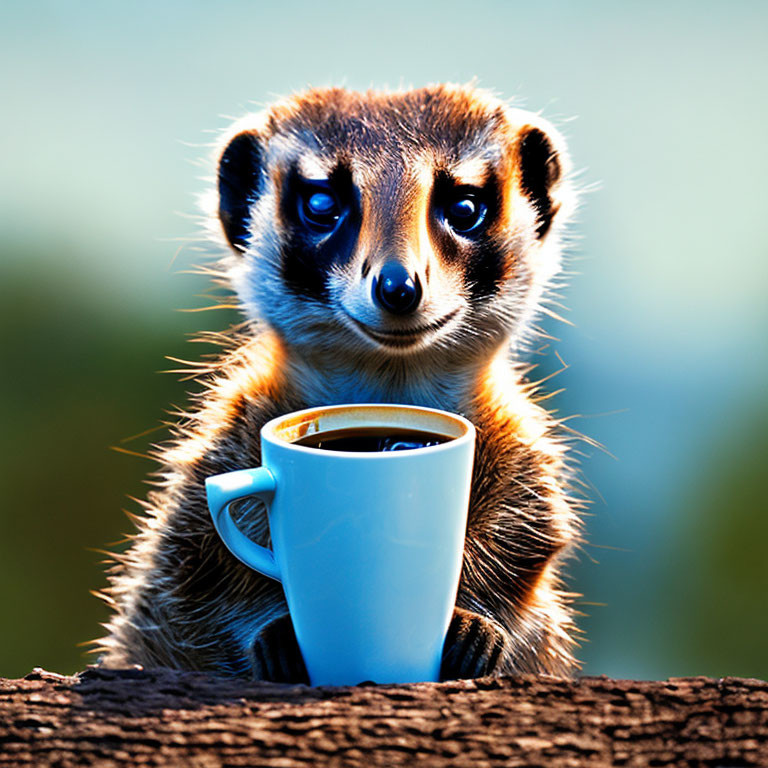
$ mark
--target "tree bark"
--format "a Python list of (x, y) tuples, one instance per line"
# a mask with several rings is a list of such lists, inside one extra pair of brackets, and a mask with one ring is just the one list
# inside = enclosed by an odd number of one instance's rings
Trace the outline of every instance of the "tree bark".
[(0, 680), (0, 766), (186, 766), (204, 768), (224, 766), (412, 766), (588, 766), (594, 768), (605, 766), (768, 766), (768, 682), (743, 679), (682, 678), (653, 683), (590, 677), (569, 681), (547, 678), (503, 678), (431, 684), (314, 688), (232, 680), (166, 670), (88, 670), (74, 677), (65, 677), (37, 669), (21, 680)]

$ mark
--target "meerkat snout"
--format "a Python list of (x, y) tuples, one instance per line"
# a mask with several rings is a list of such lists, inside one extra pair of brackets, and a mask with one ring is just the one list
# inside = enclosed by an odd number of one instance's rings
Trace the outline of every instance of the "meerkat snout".
[(372, 295), (375, 303), (390, 314), (399, 315), (412, 314), (417, 308), (422, 296), (421, 282), (417, 273), (411, 274), (407, 268), (397, 261), (388, 261), (383, 266), (377, 277), (373, 281)]

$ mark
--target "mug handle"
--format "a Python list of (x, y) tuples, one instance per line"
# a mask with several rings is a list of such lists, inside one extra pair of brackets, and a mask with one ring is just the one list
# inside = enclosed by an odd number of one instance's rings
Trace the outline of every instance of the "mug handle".
[(232, 519), (228, 507), (233, 501), (249, 496), (256, 496), (268, 504), (275, 492), (276, 482), (273, 474), (265, 466), (231, 472), (208, 477), (205, 482), (208, 504), (215, 528), (220, 537), (231, 553), (246, 565), (275, 580), (281, 581), (279, 570), (272, 551), (255, 543), (240, 531)]

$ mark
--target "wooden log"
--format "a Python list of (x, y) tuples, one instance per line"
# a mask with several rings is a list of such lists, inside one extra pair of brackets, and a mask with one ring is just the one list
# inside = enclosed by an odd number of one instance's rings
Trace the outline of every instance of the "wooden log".
[(570, 681), (547, 678), (506, 678), (427, 684), (314, 688), (242, 681), (167, 670), (89, 670), (69, 678), (37, 669), (21, 680), (0, 680), (0, 766), (105, 766), (188, 766), (192, 768), (217, 768), (221, 766), (435, 766), (529, 766), (601, 768), (605, 766), (768, 766), (768, 682), (744, 679), (679, 678), (655, 683), (589, 677)]

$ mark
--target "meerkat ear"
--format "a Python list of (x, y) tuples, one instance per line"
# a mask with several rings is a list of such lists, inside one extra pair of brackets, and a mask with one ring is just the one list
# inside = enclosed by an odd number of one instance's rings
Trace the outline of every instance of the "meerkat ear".
[(238, 252), (244, 252), (248, 245), (250, 217), (250, 208), (261, 192), (262, 181), (263, 151), (257, 134), (252, 131), (243, 131), (235, 135), (226, 145), (219, 159), (218, 172), (218, 192), (219, 198), (218, 213), (224, 233), (230, 245)]
[(540, 239), (544, 238), (550, 229), (554, 218), (560, 210), (563, 202), (564, 191), (561, 183), (563, 179), (567, 160), (562, 139), (554, 130), (532, 125), (525, 125), (518, 134), (518, 158), (520, 170), (520, 184), (523, 194), (529, 199), (537, 214), (536, 236)]

